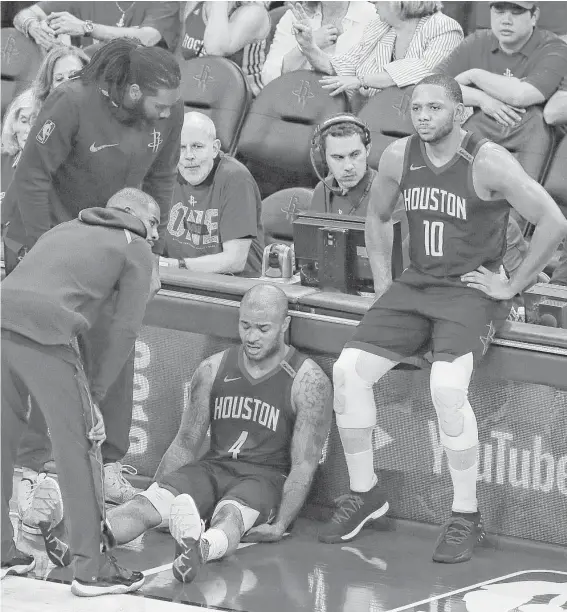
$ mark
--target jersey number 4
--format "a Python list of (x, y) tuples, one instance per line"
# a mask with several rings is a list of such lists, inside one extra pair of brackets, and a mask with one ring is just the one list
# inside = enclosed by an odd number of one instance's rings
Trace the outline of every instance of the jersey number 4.
[(232, 459), (237, 459), (241, 449), (248, 437), (249, 433), (248, 431), (242, 431), (240, 435), (233, 445), (229, 448), (227, 452), (232, 454)]
[(432, 222), (424, 219), (424, 230), (425, 234), (424, 239), (425, 252), (427, 256), (442, 257), (443, 255), (443, 237), (444, 223), (436, 221)]

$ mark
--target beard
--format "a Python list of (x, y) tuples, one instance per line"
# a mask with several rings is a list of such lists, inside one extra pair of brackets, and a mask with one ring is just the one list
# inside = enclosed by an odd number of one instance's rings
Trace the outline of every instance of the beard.
[(127, 107), (123, 104), (119, 105), (115, 110), (115, 115), (118, 120), (126, 126), (142, 125), (148, 121), (148, 119), (144, 109), (144, 104), (146, 96), (142, 95), (139, 100), (132, 102), (132, 106)]
[(451, 120), (443, 124), (439, 127), (433, 132), (424, 136), (417, 131), (419, 137), (423, 142), (431, 144), (436, 144), (451, 134), (454, 128), (454, 122)]

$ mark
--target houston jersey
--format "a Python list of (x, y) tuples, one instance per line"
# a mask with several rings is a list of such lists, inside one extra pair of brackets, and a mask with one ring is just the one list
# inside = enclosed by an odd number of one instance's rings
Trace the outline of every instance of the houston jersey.
[(210, 402), (210, 424), (211, 446), (206, 458), (243, 461), (275, 468), (287, 474), (291, 464), (290, 449), (296, 415), (291, 401), (291, 391), (294, 378), (306, 357), (291, 347), (283, 360), (271, 372), (256, 380), (250, 376), (244, 366), (242, 347), (233, 347), (225, 352), (213, 385)]
[(423, 143), (416, 134), (408, 138), (405, 152), (403, 173), (400, 185), (408, 220), (410, 239), (410, 258), (412, 267), (424, 273), (437, 277), (457, 277), (483, 265), (493, 271), (498, 270), (506, 249), (506, 233), (510, 206), (505, 200), (487, 201), (478, 197), (473, 186), (472, 169), (474, 159), (480, 147), (487, 141), (468, 131), (459, 149), (453, 158), (444, 166), (437, 168), (430, 161)]

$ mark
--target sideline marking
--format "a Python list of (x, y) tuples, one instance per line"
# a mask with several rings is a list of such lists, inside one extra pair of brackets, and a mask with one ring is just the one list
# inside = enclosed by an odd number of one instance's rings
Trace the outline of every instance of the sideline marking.
[(491, 579), (450, 592), (419, 601), (389, 610), (388, 612), (402, 612), (406, 610), (410, 610), (418, 606), (454, 596), (460, 593), (470, 591), (476, 588), (515, 577), (527, 574), (544, 573), (561, 575), (567, 577), (567, 572), (555, 570), (523, 570), (507, 575)]

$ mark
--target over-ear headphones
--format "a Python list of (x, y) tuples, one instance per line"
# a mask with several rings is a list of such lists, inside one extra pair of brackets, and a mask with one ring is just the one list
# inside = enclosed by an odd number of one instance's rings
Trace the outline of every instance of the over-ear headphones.
[(362, 139), (365, 147), (369, 145), (371, 141), (371, 137), (369, 128), (361, 119), (350, 113), (341, 113), (331, 116), (322, 123), (318, 125), (312, 137), (311, 145), (313, 149), (317, 149), (322, 152), (323, 148), (323, 142), (326, 132), (332, 127), (341, 123), (351, 123), (357, 126), (363, 130), (363, 135)]
[[(312, 166), (317, 177), (329, 189), (334, 192), (340, 192), (341, 190), (329, 184), (326, 179), (326, 175), (328, 172), (324, 151), (324, 139), (326, 134), (333, 126), (343, 123), (352, 123), (363, 130), (362, 141), (365, 147), (368, 147), (371, 141), (371, 136), (369, 128), (361, 119), (350, 113), (339, 113), (330, 117), (317, 126), (311, 140), (310, 155)], [(319, 171), (321, 166), (324, 172)]]

